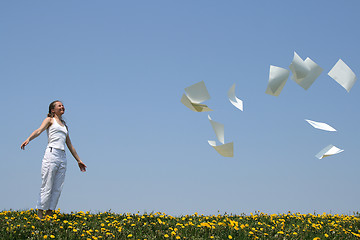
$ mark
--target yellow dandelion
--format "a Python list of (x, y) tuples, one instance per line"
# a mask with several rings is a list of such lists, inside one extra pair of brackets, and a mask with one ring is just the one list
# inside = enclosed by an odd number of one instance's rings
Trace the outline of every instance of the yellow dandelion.
[(314, 240), (320, 240), (320, 237), (316, 237), (314, 238), (312, 239)]
[(46, 239), (49, 237), (46, 235), (44, 235), (43, 238)]
[(50, 238), (55, 238), (55, 236), (54, 235), (50, 235)]
[(230, 235), (227, 237), (230, 239), (234, 238)]
[(164, 237), (167, 238), (170, 236), (167, 234), (165, 234)]
[(134, 235), (130, 234), (126, 237), (130, 238)]

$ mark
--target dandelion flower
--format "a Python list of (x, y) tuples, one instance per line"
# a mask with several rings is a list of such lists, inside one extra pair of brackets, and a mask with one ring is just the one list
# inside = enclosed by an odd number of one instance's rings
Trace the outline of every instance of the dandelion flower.
[(227, 237), (230, 239), (234, 238), (230, 235)]

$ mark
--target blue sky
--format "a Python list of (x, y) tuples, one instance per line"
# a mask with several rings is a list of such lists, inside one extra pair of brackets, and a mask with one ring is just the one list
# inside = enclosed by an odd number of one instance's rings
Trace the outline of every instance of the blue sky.
[[(68, 168), (64, 188), (58, 206), (64, 212), (76, 211), (153, 212), (159, 211), (175, 215), (191, 214), (248, 213), (258, 210), (268, 213), (301, 212), (351, 213), (358, 210), (360, 195), (358, 189), (360, 165), (357, 152), (359, 148), (360, 118), (358, 105), (360, 98), (359, 86), (357, 82), (349, 93), (326, 74), (340, 58), (358, 75), (359, 70), (359, 33), (357, 24), (360, 20), (358, 1), (337, 2), (333, 1), (270, 2), (216, 1), (106, 1), (1, 1), (0, 6), (0, 105), (2, 113), (0, 120), (3, 136), (0, 140), (1, 191), (0, 209), (27, 209), (35, 206), (41, 181), (40, 176), (41, 161), (47, 143), (46, 132), (31, 142), (25, 151), (20, 151), (20, 145), (41, 123), (46, 116), (49, 103), (56, 99), (62, 100), (66, 108), (64, 117), (68, 124), (73, 145), (89, 169), (86, 173), (79, 172), (76, 162), (68, 151)], [(279, 98), (265, 94), (270, 64), (288, 69), (295, 51), (304, 59), (309, 56), (325, 70), (307, 92), (289, 78)], [(206, 114), (192, 112), (179, 102), (185, 88), (203, 79), (212, 98), (205, 103), (214, 110), (211, 114), (212, 119), (225, 124), (225, 142), (234, 141), (235, 158), (223, 158), (206, 141), (216, 139)], [(343, 153), (320, 160), (314, 155), (330, 143), (345, 150)], [(227, 91), (235, 82), (237, 97), (244, 101), (244, 112), (239, 111), (230, 104), (227, 98)], [(304, 119), (325, 122), (336, 128), (337, 132), (325, 132), (312, 128)]]

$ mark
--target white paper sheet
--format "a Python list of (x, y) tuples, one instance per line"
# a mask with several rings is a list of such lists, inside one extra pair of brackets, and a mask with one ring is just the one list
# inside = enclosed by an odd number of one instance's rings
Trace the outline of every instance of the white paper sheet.
[(293, 79), (298, 83), (302, 81), (308, 74), (310, 72), (310, 68), (309, 67), (299, 56), (295, 51), (294, 53), (294, 57), (292, 62), (289, 67), (293, 75)]
[(336, 131), (336, 129), (335, 129), (329, 125), (325, 123), (319, 122), (317, 122), (310, 120), (305, 119), (305, 121), (306, 121), (315, 128), (327, 131)]
[(289, 70), (275, 66), (271, 65), (270, 67), (269, 76), (269, 82), (266, 90), (265, 93), (271, 95), (275, 96), (279, 96), (279, 95), (283, 88), (289, 76), (290, 72)]
[(336, 147), (331, 144), (329, 145), (323, 149), (317, 154), (316, 153), (316, 157), (319, 159), (323, 159), (322, 158), (326, 157), (345, 151)]
[(211, 98), (210, 97), (210, 96), (205, 85), (204, 81), (202, 81), (185, 88), (185, 91), (187, 95), (187, 96), (192, 103), (201, 103)]
[(210, 115), (208, 115), (208, 118), (216, 135), (218, 139), (222, 144), (222, 145), (217, 146), (215, 141), (213, 141), (209, 140), (208, 143), (221, 155), (225, 157), (233, 157), (233, 142), (224, 144), (224, 125), (220, 123), (216, 122), (211, 119)]
[(239, 99), (235, 96), (235, 84), (233, 84), (233, 86), (229, 89), (228, 94), (229, 100), (234, 106), (242, 111), (243, 111), (243, 101)]
[(234, 155), (233, 146), (233, 142), (232, 142), (225, 144), (217, 146), (215, 141), (208, 141), (209, 144), (221, 155), (225, 157), (233, 157)]
[(208, 107), (208, 106), (204, 104), (200, 104), (200, 103), (209, 99), (210, 99), (210, 96), (203, 81), (200, 82), (185, 88), (186, 96), (184, 93), (181, 99), (181, 102), (187, 107), (193, 111), (197, 112), (201, 112), (214, 111)]
[(219, 141), (223, 144), (224, 144), (224, 125), (218, 122), (212, 120), (209, 114), (208, 117), (208, 118), (217, 137)]
[(332, 78), (337, 82), (349, 92), (355, 83), (357, 78), (353, 71), (340, 59), (338, 61), (330, 71), (329, 71), (328, 75)]
[(295, 79), (295, 75), (294, 74), (291, 78), (302, 87), (306, 90), (311, 86), (314, 82), (321, 74), (323, 70), (322, 68), (309, 58), (307, 58), (304, 62), (309, 68), (310, 70), (307, 75), (306, 77), (302, 78)]
[(181, 102), (187, 107), (193, 111), (198, 112), (203, 112), (214, 111), (207, 106), (208, 105), (202, 104), (196, 104), (191, 102), (188, 97), (187, 97), (184, 93), (181, 99)]

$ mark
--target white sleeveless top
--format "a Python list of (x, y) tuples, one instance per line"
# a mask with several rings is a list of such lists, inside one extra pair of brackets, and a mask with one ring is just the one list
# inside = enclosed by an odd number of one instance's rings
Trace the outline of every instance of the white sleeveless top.
[(62, 126), (57, 122), (55, 118), (53, 118), (53, 123), (47, 128), (48, 142), (48, 147), (50, 147), (58, 149), (65, 151), (65, 147), (66, 137), (68, 133), (67, 128), (64, 126)]

